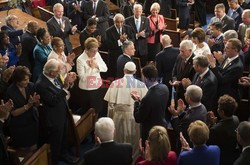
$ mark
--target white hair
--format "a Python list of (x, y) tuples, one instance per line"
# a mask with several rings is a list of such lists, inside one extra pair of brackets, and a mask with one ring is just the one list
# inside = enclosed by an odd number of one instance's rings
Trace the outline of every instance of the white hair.
[(180, 47), (188, 49), (193, 50), (193, 42), (190, 40), (184, 40), (180, 43)]
[(53, 7), (53, 13), (54, 11), (55, 13), (56, 9), (60, 8), (64, 8), (62, 4), (60, 3), (56, 3)]
[(125, 18), (122, 14), (118, 13), (114, 16), (113, 21), (115, 22), (118, 18), (122, 18), (123, 22), (125, 19)]
[(60, 65), (60, 62), (58, 60), (54, 59), (49, 59), (51, 60), (48, 60), (44, 66), (43, 71), (44, 74), (47, 75), (51, 75), (49, 74), (53, 71), (56, 71)]
[(186, 92), (187, 97), (189, 97), (191, 101), (195, 102), (196, 103), (200, 102), (202, 98), (203, 93), (201, 88), (199, 86), (195, 85), (191, 85), (187, 87)]
[(99, 119), (95, 124), (95, 132), (96, 136), (100, 138), (101, 142), (103, 142), (113, 140), (114, 136), (115, 127), (114, 123), (112, 119), (108, 117), (103, 117)]

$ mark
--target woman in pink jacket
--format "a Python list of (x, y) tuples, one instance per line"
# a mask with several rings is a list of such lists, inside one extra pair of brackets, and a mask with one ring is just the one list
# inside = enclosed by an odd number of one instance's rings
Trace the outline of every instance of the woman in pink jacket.
[(150, 35), (147, 39), (148, 45), (148, 61), (154, 61), (155, 59), (156, 54), (161, 51), (161, 45), (160, 40), (161, 42), (162, 31), (165, 27), (164, 17), (163, 16), (158, 14), (160, 10), (160, 5), (157, 3), (153, 3), (150, 9), (151, 15), (148, 16), (148, 18), (150, 22), (150, 26), (151, 32), (150, 30)]

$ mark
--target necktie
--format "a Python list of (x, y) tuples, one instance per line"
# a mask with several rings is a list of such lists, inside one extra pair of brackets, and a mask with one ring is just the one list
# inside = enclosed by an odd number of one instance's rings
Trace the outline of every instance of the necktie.
[(62, 23), (60, 19), (58, 22), (58, 23), (60, 27)]
[(96, 2), (94, 2), (94, 4), (93, 9), (95, 15), (96, 12)]
[(180, 68), (181, 73), (183, 70), (184, 70), (186, 62), (184, 61), (186, 60), (182, 60)]
[(59, 89), (61, 89), (61, 85), (60, 85), (58, 80), (56, 79), (54, 79), (54, 85)]
[(137, 18), (136, 21), (136, 27), (138, 33), (140, 29), (140, 27), (139, 20)]
[(198, 76), (198, 77), (195, 84), (198, 85), (200, 84), (201, 80), (201, 76)]
[(223, 70), (230, 62), (229, 58), (227, 58), (223, 66)]

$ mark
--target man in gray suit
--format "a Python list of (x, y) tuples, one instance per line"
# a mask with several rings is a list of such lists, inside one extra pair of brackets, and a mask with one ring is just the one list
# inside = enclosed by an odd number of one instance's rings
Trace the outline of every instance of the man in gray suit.
[(61, 3), (56, 3), (53, 8), (54, 16), (55, 17), (53, 17), (47, 21), (47, 24), (48, 30), (51, 36), (55, 37), (59, 37), (64, 41), (65, 47), (65, 52), (66, 56), (67, 54), (72, 52), (72, 45), (69, 38), (69, 34), (73, 34), (75, 33), (77, 29), (77, 25), (73, 26), (71, 25), (69, 20), (68, 18), (63, 16), (64, 12), (64, 8)]
[(243, 22), (239, 25), (238, 32), (239, 38), (241, 41), (243, 46), (245, 46), (245, 33), (248, 28), (250, 28), (250, 9), (247, 9), (243, 11), (242, 16), (242, 20)]
[(224, 32), (228, 30), (234, 30), (235, 28), (235, 21), (225, 13), (225, 5), (222, 3), (215, 5), (215, 11), (214, 9), (215, 16), (211, 18), (210, 22), (208, 26), (207, 33), (210, 34), (210, 30), (209, 28), (212, 23), (217, 22), (221, 22), (223, 26), (222, 28), (222, 32)]

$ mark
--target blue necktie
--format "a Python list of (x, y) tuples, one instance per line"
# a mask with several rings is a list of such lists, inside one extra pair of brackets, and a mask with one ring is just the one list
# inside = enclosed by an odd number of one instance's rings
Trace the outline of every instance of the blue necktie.
[(61, 86), (58, 80), (56, 79), (54, 79), (54, 85), (59, 89), (61, 89)]
[(140, 29), (140, 24), (138, 23), (140, 23), (138, 19), (136, 21), (136, 28), (138, 33)]

